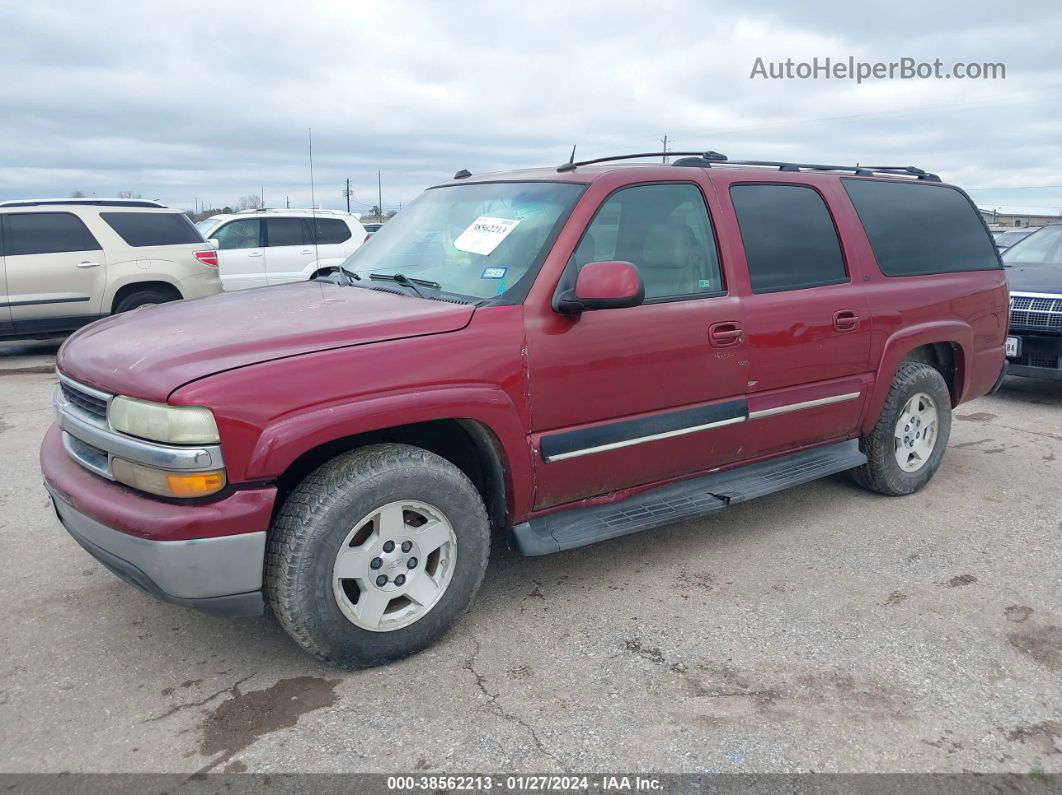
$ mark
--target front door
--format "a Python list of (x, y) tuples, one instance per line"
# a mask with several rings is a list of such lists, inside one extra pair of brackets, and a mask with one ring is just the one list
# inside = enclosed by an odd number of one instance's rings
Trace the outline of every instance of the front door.
[(741, 455), (741, 426), (746, 410), (744, 395), (747, 366), (740, 299), (729, 295), (701, 187), (693, 182), (641, 184), (616, 191), (602, 203), (567, 265), (564, 281), (571, 281), (580, 267), (592, 261), (624, 260), (636, 265), (646, 287), (646, 302), (637, 307), (588, 311), (575, 318), (529, 308), (526, 317), (533, 447), (536, 459), (536, 508), (546, 507), (731, 463)]
[(69, 212), (4, 213), (0, 218), (4, 226), (6, 289), (11, 321), (18, 332), (47, 331), (72, 328), (99, 317), (106, 280), (106, 260), (102, 247), (80, 218)]
[(219, 275), (226, 291), (263, 286), (267, 284), (265, 249), (261, 219), (256, 217), (235, 220), (227, 222), (211, 232), (211, 238), (218, 240)]
[(746, 333), (749, 346), (749, 418), (747, 448), (750, 455), (758, 456), (850, 437), (858, 426), (869, 382), (868, 365), (871, 331), (869, 302), (855, 263), (846, 262), (831, 214), (822, 195), (811, 186), (789, 183), (732, 184), (729, 189), (743, 246), (748, 282), (742, 286)]

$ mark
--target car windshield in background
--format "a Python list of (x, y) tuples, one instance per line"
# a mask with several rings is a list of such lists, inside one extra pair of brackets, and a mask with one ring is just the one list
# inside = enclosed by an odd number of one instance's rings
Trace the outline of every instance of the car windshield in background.
[(367, 279), (371, 273), (404, 276), (438, 283), (442, 291), (483, 299), (499, 297), (522, 288), (544, 258), (557, 228), (586, 186), (574, 183), (529, 182), (499, 182), (440, 187), (429, 190), (387, 223), (345, 261), (342, 267)]
[(205, 238), (209, 237), (208, 233), (220, 223), (220, 219), (209, 218), (204, 220), (200, 221), (195, 224), (196, 227)]
[(1006, 248), (1014, 245), (1037, 230), (1035, 229), (1023, 229), (1019, 230), (1011, 230), (1005, 231), (995, 236), (995, 242), (997, 247)]
[(1001, 256), (1005, 264), (1021, 262), (1032, 263), (1062, 263), (1062, 224), (1045, 227), (1025, 238), (1004, 251)]

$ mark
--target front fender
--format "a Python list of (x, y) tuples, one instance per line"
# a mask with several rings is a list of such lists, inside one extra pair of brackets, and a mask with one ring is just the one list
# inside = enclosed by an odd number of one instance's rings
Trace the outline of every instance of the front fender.
[(916, 348), (935, 343), (947, 343), (955, 347), (954, 368), (955, 382), (952, 394), (953, 404), (961, 402), (969, 387), (969, 369), (966, 365), (972, 355), (974, 332), (969, 324), (953, 320), (942, 320), (923, 323), (898, 330), (885, 343), (875, 374), (875, 378), (870, 397), (865, 408), (861, 429), (862, 436), (869, 434), (877, 423), (895, 375), (907, 355)]
[(524, 512), (532, 502), (533, 471), (528, 436), (519, 412), (507, 394), (499, 390), (481, 386), (454, 386), (394, 394), (340, 403), (323, 404), (276, 420), (263, 429), (246, 465), (246, 479), (254, 481), (267, 481), (278, 477), (299, 457), (320, 445), (350, 436), (421, 422), (456, 419), (478, 422), (492, 432), (501, 446), (510, 483), (513, 511)]

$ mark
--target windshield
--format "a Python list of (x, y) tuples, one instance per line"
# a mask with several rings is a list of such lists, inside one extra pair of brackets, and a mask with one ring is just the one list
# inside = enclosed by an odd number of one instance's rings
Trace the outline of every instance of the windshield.
[(497, 182), (431, 188), (382, 227), (343, 263), (343, 268), (367, 279), (371, 274), (400, 274), (407, 277), (437, 283), (440, 290), (481, 299), (500, 297), (523, 288), (545, 256), (556, 228), (586, 186), (576, 183), (524, 182)]
[(1005, 231), (996, 236), (995, 240), (996, 246), (1007, 247), (1012, 246), (1018, 242), (1031, 234), (1037, 230), (1013, 230)]
[(205, 239), (209, 237), (208, 232), (220, 223), (220, 219), (213, 218), (209, 218), (198, 222), (195, 225)]
[(1045, 227), (1021, 240), (1002, 253), (1002, 258), (1005, 263), (1015, 262), (1044, 263), (1062, 263), (1062, 224)]

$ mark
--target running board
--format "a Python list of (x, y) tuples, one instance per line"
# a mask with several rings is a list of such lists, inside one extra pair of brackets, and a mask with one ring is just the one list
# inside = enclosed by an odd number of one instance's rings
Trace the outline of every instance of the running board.
[(537, 556), (575, 548), (720, 511), (729, 505), (799, 485), (862, 465), (867, 457), (859, 450), (857, 439), (792, 454), (763, 462), (678, 482), (640, 493), (615, 503), (574, 508), (532, 519), (509, 529), (509, 542), (514, 551), (525, 556)]

